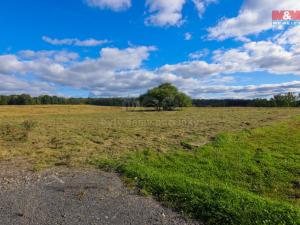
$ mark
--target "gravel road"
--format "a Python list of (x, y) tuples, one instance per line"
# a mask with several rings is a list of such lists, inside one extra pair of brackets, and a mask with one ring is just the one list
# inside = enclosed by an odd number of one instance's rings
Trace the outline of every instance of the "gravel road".
[(94, 170), (79, 170), (63, 168), (57, 168), (48, 170), (38, 173), (34, 173), (24, 169), (13, 168), (8, 164), (0, 166), (0, 224), (5, 225), (92, 225), (162, 225), (195, 225), (200, 223), (186, 220), (176, 213), (163, 207), (156, 201), (148, 197), (138, 196), (134, 190), (130, 190), (123, 186), (122, 182), (116, 174), (112, 173), (106, 173)]

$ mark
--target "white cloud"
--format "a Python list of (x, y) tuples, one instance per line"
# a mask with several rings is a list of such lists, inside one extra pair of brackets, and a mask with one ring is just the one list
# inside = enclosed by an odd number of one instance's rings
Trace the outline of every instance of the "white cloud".
[(272, 95), (290, 92), (299, 93), (300, 91), (300, 81), (292, 81), (290, 82), (279, 83), (271, 84), (252, 85), (238, 86), (225, 86), (223, 85), (215, 86), (198, 87), (193, 90), (193, 95), (202, 98), (210, 98), (219, 94), (223, 98), (232, 98), (236, 99), (241, 98), (258, 98), (256, 97), (267, 98), (274, 96)]
[[(187, 0), (146, 0), (146, 5), (148, 12), (150, 15), (146, 18), (145, 23), (151, 25), (163, 27), (168, 26), (178, 26), (183, 25), (184, 21), (182, 13), (182, 10)], [(122, 11), (130, 8), (132, 4), (131, 0), (84, 0), (88, 6), (92, 7), (96, 7), (102, 9), (110, 9), (114, 11)], [(200, 18), (210, 3), (215, 3), (219, 0), (192, 0), (197, 11)]]
[(219, 50), (214, 52), (213, 58), (214, 62), (223, 65), (225, 69), (225, 73), (260, 71), (266, 71), (275, 74), (291, 74), (300, 75), (300, 67), (299, 63), (300, 57), (300, 50), (299, 46), (300, 42), (299, 35), (300, 37), (300, 31), (299, 27), (294, 27), (284, 32), (267, 41), (260, 41), (254, 42), (252, 41), (245, 43), (240, 47), (222, 51)]
[(56, 62), (61, 63), (73, 62), (75, 60), (79, 58), (79, 57), (78, 53), (74, 52), (66, 51), (67, 50), (57, 51), (53, 50), (49, 51), (41, 50), (42, 51), (23, 50), (18, 52), (18, 55), (23, 59), (31, 60), (34, 59), (42, 61), (42, 60), (47, 61), (50, 59)]
[(210, 64), (204, 61), (193, 61), (189, 62), (185, 62), (177, 64), (171, 65), (167, 65), (169, 64), (162, 66), (159, 70), (159, 72), (167, 73), (171, 73), (180, 76), (185, 77), (189, 77), (200, 78), (207, 77), (219, 74), (221, 72), (222, 72), (223, 68), (221, 65), (217, 64)]
[[(231, 49), (214, 51), (210, 60), (206, 61), (200, 58), (207, 55), (209, 51), (205, 49), (190, 54), (191, 61), (181, 62), (174, 64), (167, 64), (152, 70), (145, 69), (143, 65), (150, 55), (157, 48), (150, 46), (133, 46), (124, 49), (114, 48), (102, 48), (97, 58), (81, 58), (77, 53), (66, 51), (35, 51), (29, 50), (21, 51), (14, 55), (0, 55), (0, 73), (6, 76), (5, 86), (10, 87), (15, 86), (15, 90), (25, 90), (26, 75), (30, 74), (34, 79), (59, 86), (63, 85), (68, 87), (91, 91), (94, 95), (105, 96), (120, 96), (137, 95), (152, 87), (164, 82), (172, 82), (182, 90), (195, 97), (209, 97), (213, 96), (228, 97), (248, 97), (269, 96), (273, 94), (289, 91), (299, 92), (299, 81), (287, 82), (280, 84), (271, 84), (236, 86), (229, 85), (236, 80), (232, 75), (238, 72), (266, 71), (272, 74), (289, 74), (300, 75), (300, 55), (297, 47), (298, 39), (292, 37), (298, 32), (295, 27), (267, 41), (252, 41), (245, 43), (240, 47)], [(13, 82), (17, 77), (21, 77), (24, 80)], [(39, 90), (42, 91), (48, 90), (46, 86)], [(12, 77), (12, 82), (6, 77)]]
[(22, 71), (24, 68), (23, 64), (18, 59), (15, 55), (0, 55), (0, 73), (13, 73), (18, 71)]
[[(121, 86), (125, 87), (133, 85), (133, 87), (127, 90), (132, 91), (134, 87), (140, 85), (134, 78), (140, 78), (141, 83), (146, 83), (141, 79), (149, 77), (152, 73), (145, 74), (140, 72), (143, 61), (147, 60), (150, 52), (157, 49), (154, 47), (140, 46), (123, 49), (111, 48), (103, 48), (100, 52), (99, 58), (93, 59), (89, 58), (79, 61), (77, 59), (76, 55), (73, 56), (71, 52), (36, 51), (36, 52), (28, 50), (19, 52), (18, 55), (4, 55), (0, 56), (0, 72), (13, 75), (16, 74), (31, 74), (44, 81), (92, 91), (102, 91), (103, 93), (107, 93), (113, 89), (117, 90)], [(68, 60), (57, 60), (57, 56), (64, 56)]]
[(91, 38), (92, 39), (81, 40), (75, 39), (74, 44), (76, 46), (89, 47), (102, 45), (111, 42), (107, 40), (98, 40)]
[(46, 42), (53, 45), (71, 45), (83, 47), (90, 47), (99, 46), (111, 42), (107, 40), (97, 40), (92, 38), (84, 40), (80, 40), (76, 38), (56, 39), (51, 38), (46, 36), (43, 36), (42, 39)]
[(278, 35), (274, 37), (274, 42), (284, 46), (288, 49), (293, 52), (294, 55), (300, 55), (300, 26), (297, 26), (290, 29), (285, 32)]
[(210, 52), (209, 49), (204, 49), (199, 51), (193, 52), (188, 55), (191, 60), (198, 60), (202, 58), (207, 56)]
[(21, 79), (11, 75), (1, 74), (0, 75), (0, 81), (1, 79), (0, 86), (0, 95), (21, 94), (30, 94), (34, 96), (42, 94), (49, 94), (53, 89), (54, 91), (54, 86), (51, 85), (45, 82), (31, 81), (31, 82), (24, 80)]
[(131, 7), (131, 0), (85, 0), (88, 5), (92, 7), (97, 7), (101, 9), (110, 9), (114, 11), (120, 11), (125, 10)]
[(117, 48), (103, 48), (100, 53), (101, 57), (100, 59), (102, 63), (106, 64), (112, 67), (114, 67), (118, 69), (134, 69), (140, 67), (142, 62), (147, 59), (148, 59), (149, 55), (150, 52), (156, 50), (156, 48), (152, 46), (148, 47), (144, 46), (139, 46), (141, 47), (136, 47), (124, 49), (121, 50)]
[(208, 38), (223, 40), (229, 38), (236, 37), (240, 38), (252, 34), (257, 34), (261, 32), (272, 28), (272, 24), (271, 17), (272, 10), (287, 10), (285, 9), (295, 10), (300, 8), (300, 0), (289, 0), (285, 1), (279, 0), (245, 0), (245, 1), (237, 16), (232, 18), (225, 18), (220, 21), (216, 26), (208, 29), (209, 34)]
[(292, 28), (281, 34), (276, 36), (274, 39), (276, 41), (280, 44), (300, 44), (300, 26), (296, 26)]
[(149, 11), (152, 15), (149, 16), (146, 20), (146, 24), (151, 24), (157, 26), (175, 26), (173, 25), (179, 26), (183, 23), (182, 14), (182, 10), (186, 0), (172, 0), (172, 3), (168, 0), (146, 0), (146, 6), (148, 7)]
[(203, 51), (193, 52), (189, 56), (193, 61), (182, 62), (177, 64), (169, 65), (168, 64), (163, 66), (157, 70), (161, 73), (169, 73), (186, 78), (193, 78), (200, 79), (209, 78), (210, 80), (215, 77), (213, 76), (233, 74), (239, 72), (247, 73), (248, 72), (263, 71), (275, 74), (289, 74), (300, 75), (300, 54), (294, 51), (294, 48), (287, 49), (283, 46), (269, 41), (259, 41), (257, 42), (249, 42), (244, 44), (240, 47), (226, 50), (218, 50), (213, 52), (212, 57), (212, 62), (209, 63), (200, 59), (208, 52)]
[(192, 39), (192, 34), (188, 32), (184, 34), (184, 38), (187, 42), (188, 41)]
[[(155, 47), (140, 46), (125, 49), (111, 48), (103, 48), (100, 52), (99, 58), (93, 59), (89, 58), (82, 60), (75, 59), (67, 62), (59, 62), (55, 59), (55, 55), (62, 54), (61, 52), (41, 51), (36, 52), (28, 50), (19, 52), (18, 55), (4, 55), (0, 57), (0, 64), (5, 62), (8, 67), (0, 67), (0, 71), (4, 71), (12, 75), (17, 74), (31, 74), (43, 81), (80, 89), (88, 90), (95, 95), (108, 96), (126, 96), (129, 94), (140, 94), (149, 88), (157, 85), (163, 82), (172, 82), (182, 89), (188, 92), (196, 86), (207, 83), (206, 79), (213, 83), (223, 82), (227, 79), (223, 80), (214, 75), (214, 78), (210, 79), (210, 75), (216, 73), (214, 65), (210, 65), (206, 62), (184, 63), (176, 65), (166, 65), (154, 71), (146, 70), (142, 68), (143, 62), (148, 59), (150, 52), (155, 50)], [(21, 84), (16, 84), (17, 88)], [(203, 79), (201, 82), (199, 78)]]
[[(53, 67), (46, 73), (40, 73), (39, 76), (47, 80), (55, 82), (59, 82), (75, 87), (88, 89), (103, 88), (109, 88), (111, 84), (111, 86), (117, 86), (121, 81), (119, 78), (120, 74), (125, 71), (126, 72), (138, 69), (142, 64), (144, 60), (148, 59), (149, 55), (149, 52), (156, 49), (153, 47), (148, 47), (143, 46), (139, 47), (123, 49), (111, 48), (106, 48), (102, 49), (100, 53), (100, 57), (95, 59), (86, 59), (82, 61), (74, 63), (68, 66), (53, 64)], [(130, 79), (128, 76), (128, 82)]]
[(218, 0), (193, 0), (193, 2), (198, 12), (199, 17), (203, 17), (202, 16), (209, 4), (214, 3), (218, 2), (216, 1)]

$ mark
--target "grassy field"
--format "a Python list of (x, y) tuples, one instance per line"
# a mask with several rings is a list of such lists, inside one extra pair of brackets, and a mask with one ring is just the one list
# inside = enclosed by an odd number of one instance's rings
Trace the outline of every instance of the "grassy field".
[(241, 224), (245, 225), (262, 224), (300, 224), (300, 117), (262, 128), (235, 133), (225, 133), (218, 135), (212, 143), (191, 151), (180, 150), (166, 153), (159, 153), (148, 150), (128, 155), (119, 161), (94, 161), (100, 166), (112, 166), (128, 177), (132, 178), (137, 185), (142, 189), (142, 193), (155, 195), (161, 201), (167, 205), (182, 211), (209, 224)]
[(180, 210), (184, 213), (211, 224), (299, 224), (300, 172), (300, 116), (300, 108), (190, 108), (182, 111), (162, 112), (127, 111), (121, 108), (88, 106), (12, 106), (10, 107), (0, 107), (0, 160), (9, 160), (13, 163), (15, 159), (23, 159), (31, 163), (33, 171), (52, 166), (87, 166), (92, 164), (102, 168), (114, 168), (133, 180), (141, 189), (144, 194), (152, 194), (167, 205)]

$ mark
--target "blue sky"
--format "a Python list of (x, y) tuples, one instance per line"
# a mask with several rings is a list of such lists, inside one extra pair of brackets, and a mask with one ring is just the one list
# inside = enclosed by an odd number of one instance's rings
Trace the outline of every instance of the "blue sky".
[(46, 94), (81, 97), (94, 96), (104, 97), (121, 96), (135, 96), (163, 82), (171, 82), (190, 95), (199, 98), (246, 98), (269, 97), (275, 94), (291, 91), (296, 93), (300, 92), (300, 49), (300, 27), (272, 28), (271, 11), (279, 9), (300, 9), (300, 2), (296, 0), (281, 1), (277, 0), (141, 0), (73, 0), (72, 2), (65, 0), (55, 1), (51, 0), (29, 1), (10, 0), (1, 2), (0, 13), (0, 25), (2, 29), (0, 41), (0, 94), (13, 94), (28, 93), (32, 95)]

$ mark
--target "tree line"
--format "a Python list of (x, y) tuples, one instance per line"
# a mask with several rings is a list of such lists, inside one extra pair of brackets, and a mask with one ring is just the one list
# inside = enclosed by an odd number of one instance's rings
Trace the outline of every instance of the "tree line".
[(22, 94), (20, 95), (0, 95), (0, 105), (49, 105), (53, 104), (62, 105), (66, 105), (71, 104), (69, 105), (84, 104), (94, 105), (105, 106), (123, 106), (128, 102), (136, 101), (139, 99), (135, 98), (134, 99), (130, 98), (71, 98), (55, 96), (45, 95), (34, 97), (31, 96), (27, 94)]
[(274, 95), (272, 98), (268, 99), (263, 98), (249, 99), (193, 99), (193, 105), (197, 107), (300, 107), (300, 94), (298, 95), (288, 92), (290, 93)]
[(135, 106), (152, 107), (158, 110), (171, 110), (177, 107), (184, 107), (192, 105), (198, 107), (300, 107), (300, 94), (296, 95), (292, 93), (281, 94), (277, 95), (270, 99), (265, 99), (261, 98), (255, 99), (195, 99), (191, 100), (188, 96), (165, 84), (159, 87), (150, 90), (146, 93), (138, 98), (69, 98), (45, 95), (34, 97), (26, 94), (16, 95), (0, 95), (0, 105), (26, 105), (61, 104), (61, 105), (68, 104), (84, 104), (104, 106), (137, 107)]
[(6, 96), (4, 95), (0, 95), (0, 105), (34, 105), (53, 104), (80, 104), (82, 103), (82, 99), (78, 98), (69, 98), (54, 96), (44, 95), (36, 97), (33, 97), (29, 95), (25, 94), (20, 94), (22, 95), (10, 95)]

